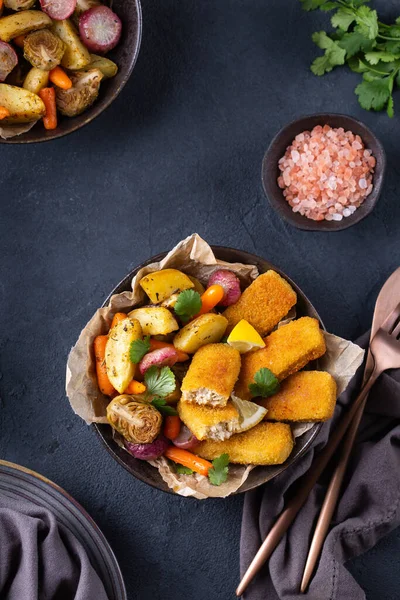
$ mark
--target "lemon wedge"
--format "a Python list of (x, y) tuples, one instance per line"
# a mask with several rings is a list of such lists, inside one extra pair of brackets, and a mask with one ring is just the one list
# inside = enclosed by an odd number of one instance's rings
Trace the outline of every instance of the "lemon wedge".
[(250, 351), (254, 349), (266, 347), (262, 338), (250, 323), (243, 318), (234, 328), (231, 332), (227, 340), (227, 343), (236, 349), (242, 354)]
[(239, 425), (235, 429), (235, 433), (240, 433), (248, 430), (255, 426), (262, 421), (264, 417), (267, 413), (267, 409), (252, 402), (243, 400), (237, 397), (232, 394), (231, 397), (232, 402), (239, 412)]

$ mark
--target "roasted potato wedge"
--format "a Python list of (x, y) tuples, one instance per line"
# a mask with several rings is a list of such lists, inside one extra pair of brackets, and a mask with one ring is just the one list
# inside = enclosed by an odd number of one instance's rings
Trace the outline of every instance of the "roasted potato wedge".
[(52, 21), (48, 15), (41, 11), (37, 10), (24, 10), (24, 11), (16, 13), (0, 18), (0, 40), (7, 42), (20, 35), (24, 35), (34, 30), (38, 30), (52, 25)]
[(36, 1), (37, 0), (4, 0), (4, 6), (9, 9), (15, 11), (19, 11), (28, 10), (28, 9), (32, 8)]
[(166, 335), (179, 329), (179, 325), (174, 317), (168, 309), (160, 306), (145, 306), (131, 311), (128, 316), (138, 320), (141, 326), (144, 335)]
[(158, 304), (164, 301), (177, 291), (183, 291), (194, 287), (193, 283), (187, 275), (176, 269), (164, 269), (149, 274), (142, 278), (139, 283), (142, 288), (154, 304)]
[(201, 295), (205, 292), (205, 288), (201, 282), (196, 278), (192, 276), (188, 275), (189, 279), (191, 280), (194, 285), (193, 289), (199, 293)]
[(44, 71), (33, 66), (28, 73), (23, 83), (23, 88), (35, 94), (38, 94), (40, 90), (48, 85), (49, 77), (49, 71)]
[(105, 356), (105, 360), (108, 378), (115, 389), (121, 394), (124, 392), (130, 382), (133, 378), (135, 371), (135, 365), (131, 362), (129, 354), (131, 343), (136, 340), (142, 337), (142, 331), (139, 321), (132, 319), (126, 319), (117, 323), (110, 331), (106, 346)]
[(221, 315), (213, 313), (208, 313), (198, 317), (183, 327), (174, 338), (173, 343), (176, 348), (188, 354), (194, 354), (202, 345), (219, 342), (224, 335), (228, 322), (226, 318)]
[(74, 26), (70, 20), (66, 19), (61, 21), (53, 21), (52, 30), (64, 43), (66, 47), (61, 63), (62, 66), (67, 69), (76, 70), (82, 69), (90, 64), (91, 60), (90, 54), (88, 50), (82, 43)]
[(45, 115), (45, 106), (39, 96), (25, 89), (5, 84), (0, 84), (0, 106), (7, 108), (10, 112), (10, 116), (1, 121), (2, 124), (9, 124), (28, 123), (39, 119)]
[(91, 61), (87, 67), (88, 69), (95, 68), (99, 69), (102, 73), (105, 78), (112, 78), (117, 74), (118, 70), (118, 66), (111, 60), (105, 57), (94, 54), (90, 54)]

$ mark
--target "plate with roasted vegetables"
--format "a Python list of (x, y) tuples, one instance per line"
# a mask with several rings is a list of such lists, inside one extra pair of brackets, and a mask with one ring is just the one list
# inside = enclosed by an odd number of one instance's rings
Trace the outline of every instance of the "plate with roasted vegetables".
[(17, 143), (43, 141), (59, 137), (77, 129), (90, 121), (106, 108), (119, 93), (129, 77), (137, 58), (141, 36), (141, 12), (139, 0), (116, 0), (112, 3), (94, 0), (0, 0), (0, 140)]
[(73, 409), (89, 423), (93, 423), (112, 455), (137, 477), (161, 489), (199, 498), (228, 495), (253, 488), (275, 476), (300, 456), (315, 437), (321, 424), (332, 417), (338, 395), (346, 386), (362, 359), (363, 351), (353, 344), (325, 332), (317, 312), (299, 288), (281, 271), (263, 259), (238, 250), (209, 246), (195, 234), (182, 242), (169, 253), (155, 257), (138, 267), (119, 284), (83, 331), (69, 358), (67, 370), (67, 393)]

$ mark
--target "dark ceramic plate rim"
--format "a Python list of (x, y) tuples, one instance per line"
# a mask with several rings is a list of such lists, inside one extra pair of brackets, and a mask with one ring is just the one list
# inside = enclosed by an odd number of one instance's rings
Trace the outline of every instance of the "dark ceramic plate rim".
[[(311, 310), (313, 311), (318, 319), (323, 330), (327, 330), (326, 329), (318, 313), (308, 298), (295, 282), (280, 269), (259, 256), (234, 248), (212, 245), (211, 247), (217, 259), (221, 253), (231, 252), (235, 253), (239, 252), (241, 256), (240, 262), (258, 265), (260, 262), (267, 263), (269, 268), (272, 268), (282, 275), (302, 297)], [(273, 475), (261, 483), (255, 483), (246, 485), (248, 480), (235, 492), (232, 495), (240, 494), (260, 486), (278, 475), (301, 457), (309, 448), (318, 434), (322, 426), (322, 423), (316, 423), (312, 428), (304, 434), (309, 436), (303, 447), (295, 453), (296, 445), (290, 456), (283, 464), (276, 467)], [(102, 432), (102, 427), (109, 427), (106, 425), (101, 425), (94, 423), (92, 427), (111, 456), (134, 477), (160, 491), (183, 498), (170, 489), (163, 489), (159, 487), (154, 483), (149, 481), (139, 473), (133, 473), (130, 468), (114, 450), (120, 447), (113, 441), (113, 446), (112, 448)], [(138, 265), (117, 284), (102, 304), (103, 307), (107, 306), (110, 300), (113, 295), (129, 288), (133, 276), (142, 268), (153, 262), (157, 262), (164, 258), (167, 252), (163, 252), (154, 256)], [(257, 469), (266, 468), (261, 466), (254, 469), (252, 473)], [(164, 483), (160, 476), (160, 481)]]
[[(69, 130), (56, 133), (50, 136), (46, 136), (46, 132), (43, 133), (42, 137), (35, 139), (23, 139), (24, 134), (8, 139), (2, 139), (0, 136), (0, 143), (9, 144), (30, 144), (48, 142), (64, 137), (86, 126), (105, 111), (119, 95), (122, 90), (128, 81), (136, 64), (140, 49), (142, 37), (142, 12), (140, 0), (135, 0), (137, 15), (137, 24), (138, 28), (136, 45), (130, 63), (128, 70), (124, 79), (119, 85), (113, 94), (99, 106), (93, 105), (93, 111), (83, 123), (73, 124)], [(33, 126), (36, 127), (37, 123)]]
[[(311, 231), (332, 232), (345, 230), (361, 221), (370, 215), (375, 205), (378, 200), (382, 189), (386, 168), (386, 154), (383, 146), (378, 138), (367, 125), (352, 116), (341, 113), (314, 113), (301, 116), (293, 120), (276, 133), (270, 143), (263, 157), (261, 169), (261, 179), (264, 192), (269, 202), (272, 207), (284, 221), (297, 228), (306, 231)], [(377, 193), (372, 207), (368, 210), (362, 211), (362, 206), (357, 210), (355, 214), (339, 222), (327, 222), (329, 221), (315, 222), (303, 216), (304, 224), (301, 224), (289, 219), (283, 211), (279, 211), (275, 204), (275, 200), (270, 198), (274, 196), (271, 183), (267, 175), (267, 158), (281, 136), (285, 134), (285, 132), (298, 123), (311, 118), (319, 119), (326, 122), (333, 119), (343, 119), (351, 121), (358, 127), (366, 131), (373, 139), (380, 153), (379, 178), (377, 184)], [(375, 194), (373, 190), (371, 194)], [(281, 201), (285, 201), (283, 197)]]
[[(92, 518), (78, 502), (62, 488), (44, 476), (26, 467), (4, 460), (0, 460), (0, 481), (3, 475), (14, 476), (21, 486), (15, 484), (7, 489), (31, 502), (42, 506), (40, 495), (46, 496), (49, 508), (54, 501), (67, 511), (65, 517), (69, 524), (63, 523), (76, 536), (76, 529), (79, 529), (79, 538), (84, 530), (87, 543), (89, 547), (94, 547), (101, 556), (107, 572), (107, 581), (104, 582), (105, 573), (99, 564), (93, 566), (109, 592), (113, 591), (110, 600), (127, 600), (127, 594), (122, 574), (115, 556), (109, 544), (104, 535)], [(33, 500), (31, 491), (25, 496), (22, 492), (25, 481), (38, 488), (38, 495)], [(59, 515), (55, 513), (56, 518), (60, 519)], [(80, 540), (85, 547), (85, 541)], [(90, 545), (87, 540), (90, 538)]]

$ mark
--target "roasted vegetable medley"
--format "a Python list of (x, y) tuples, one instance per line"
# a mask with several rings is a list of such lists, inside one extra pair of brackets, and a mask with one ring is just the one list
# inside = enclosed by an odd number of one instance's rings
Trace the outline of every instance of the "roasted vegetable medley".
[(112, 399), (107, 408), (107, 418), (118, 440), (135, 458), (153, 462), (162, 456), (170, 461), (179, 477), (207, 477), (212, 485), (221, 485), (229, 477), (229, 463), (249, 465), (270, 465), (285, 462), (294, 446), (291, 423), (324, 421), (332, 416), (336, 401), (336, 384), (331, 374), (321, 371), (300, 371), (310, 362), (326, 352), (325, 339), (317, 320), (309, 317), (282, 321), (297, 302), (296, 293), (285, 279), (272, 270), (260, 275), (243, 291), (237, 275), (229, 269), (216, 268), (207, 281), (202, 282), (176, 269), (165, 269), (147, 274), (138, 281), (149, 302), (126, 313), (114, 313), (108, 334), (97, 336), (93, 342), (99, 391)]
[(34, 123), (42, 118), (45, 129), (56, 129), (58, 122), (58, 113), (70, 117), (79, 115), (91, 106), (98, 96), (102, 80), (116, 75), (119, 67), (103, 55), (117, 46), (121, 35), (122, 27), (120, 19), (110, 8), (94, 0), (0, 0), (0, 126)]

